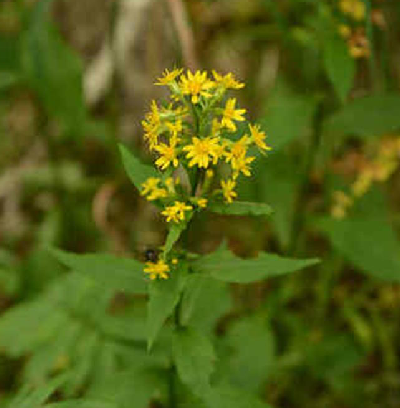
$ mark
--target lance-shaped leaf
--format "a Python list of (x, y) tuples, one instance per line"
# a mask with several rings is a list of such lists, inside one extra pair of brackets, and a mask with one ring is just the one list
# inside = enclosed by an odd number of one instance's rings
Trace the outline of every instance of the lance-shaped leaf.
[(143, 163), (137, 158), (124, 146), (121, 143), (119, 146), (120, 152), (125, 170), (131, 181), (136, 187), (140, 192), (142, 183), (144, 183), (148, 178), (153, 177), (160, 177), (160, 173), (158, 173), (156, 169), (151, 166), (147, 165)]
[(30, 386), (28, 385), (22, 388), (10, 404), (9, 406), (15, 408), (39, 408), (57, 389), (61, 387), (63, 383), (68, 379), (67, 375), (63, 375), (55, 378), (50, 381), (44, 385), (36, 389), (32, 390)]
[(179, 269), (176, 269), (171, 272), (169, 279), (163, 280), (155, 280), (150, 282), (149, 287), (149, 297), (147, 323), (147, 332), (148, 340), (147, 345), (149, 350), (151, 349), (158, 334), (165, 321), (173, 312), (180, 298), (182, 292), (186, 284), (187, 278), (187, 270), (183, 265), (179, 265)]
[(249, 259), (243, 259), (235, 256), (228, 250), (223, 249), (194, 261), (191, 266), (195, 272), (206, 274), (216, 279), (228, 282), (244, 283), (248, 283), (262, 280), (266, 278), (286, 274), (318, 263), (319, 259), (305, 259), (305, 260), (286, 258), (271, 254), (261, 253), (258, 257)]
[(56, 249), (52, 249), (51, 252), (59, 261), (76, 272), (83, 274), (109, 287), (118, 290), (125, 290), (133, 293), (140, 294), (147, 293), (147, 284), (143, 274), (143, 265), (139, 262), (133, 259), (117, 257), (109, 254), (89, 254), (81, 255), (70, 253)]
[(341, 101), (345, 101), (353, 82), (355, 71), (355, 63), (354, 59), (350, 54), (346, 42), (337, 34), (332, 31), (333, 34), (327, 35), (323, 43), (323, 60), (326, 73)]
[(174, 360), (177, 368), (178, 374), (183, 383), (189, 386), (191, 390), (200, 396), (209, 391), (209, 380), (213, 369), (215, 358), (213, 347), (208, 337), (192, 329), (187, 328), (179, 329), (174, 332), (172, 347)]
[(242, 202), (234, 202), (230, 204), (220, 203), (215, 203), (209, 206), (208, 209), (209, 211), (221, 214), (228, 215), (240, 215), (265, 216), (269, 216), (273, 212), (270, 206), (264, 203)]

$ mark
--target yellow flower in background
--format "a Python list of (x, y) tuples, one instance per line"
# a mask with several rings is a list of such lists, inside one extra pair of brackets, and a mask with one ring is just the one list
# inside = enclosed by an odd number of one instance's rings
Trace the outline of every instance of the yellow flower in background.
[(241, 83), (235, 79), (232, 73), (228, 73), (228, 74), (224, 76), (219, 74), (215, 71), (213, 69), (212, 73), (214, 77), (215, 81), (218, 85), (222, 85), (224, 88), (229, 89), (240, 89), (244, 87), (246, 85), (243, 83)]
[(265, 132), (261, 131), (260, 130), (260, 126), (258, 125), (253, 125), (249, 124), (249, 127), (251, 135), (252, 141), (256, 144), (260, 151), (268, 151), (272, 149), (272, 148), (265, 143), (266, 136)]
[(185, 158), (191, 159), (189, 163), (189, 167), (196, 165), (200, 168), (207, 168), (211, 160), (216, 161), (218, 160), (219, 156), (218, 148), (219, 138), (207, 137), (203, 139), (200, 139), (196, 137), (192, 137), (192, 144), (186, 146), (182, 149), (188, 152)]
[(221, 182), (222, 192), (225, 199), (228, 203), (232, 203), (233, 199), (237, 198), (237, 193), (233, 190), (236, 186), (236, 182), (233, 180), (229, 180), (229, 179), (226, 181), (222, 180)]
[(246, 119), (242, 116), (246, 113), (246, 109), (235, 109), (236, 102), (236, 98), (232, 98), (227, 101), (225, 108), (223, 112), (223, 116), (221, 122), (222, 125), (231, 131), (236, 131), (236, 125), (233, 121), (243, 121)]
[(180, 85), (181, 90), (184, 95), (191, 95), (191, 100), (193, 104), (199, 103), (199, 97), (202, 96), (205, 98), (211, 97), (212, 95), (209, 91), (210, 89), (215, 87), (215, 83), (207, 78), (207, 72), (196, 71), (194, 76), (190, 70), (187, 71), (187, 76), (182, 75)]
[(231, 144), (225, 153), (224, 153), (226, 158), (226, 162), (231, 164), (232, 169), (237, 169), (238, 163), (240, 161), (246, 156), (247, 152), (248, 146), (250, 142), (248, 135), (244, 135), (241, 139)]
[(331, 209), (331, 216), (337, 219), (344, 219), (347, 214), (348, 210), (353, 204), (353, 199), (343, 192), (341, 191), (334, 191), (333, 196), (334, 204)]
[(157, 278), (166, 279), (170, 278), (168, 273), (170, 270), (168, 264), (166, 264), (164, 260), (161, 259), (156, 262), (146, 262), (146, 265), (144, 269), (144, 272), (150, 275), (150, 280), (154, 280)]
[(183, 202), (177, 201), (175, 201), (174, 205), (170, 206), (167, 206), (164, 211), (160, 213), (166, 217), (166, 221), (168, 222), (172, 221), (177, 223), (181, 221), (184, 221), (185, 217), (185, 212), (193, 209), (193, 207)]
[(344, 24), (340, 24), (338, 27), (338, 31), (341, 36), (346, 39), (348, 39), (349, 38), (351, 34), (351, 30), (349, 26)]
[(157, 79), (158, 82), (155, 82), (155, 85), (159, 85), (163, 86), (164, 85), (168, 85), (174, 81), (183, 71), (183, 69), (176, 69), (170, 72), (167, 68), (163, 73), (162, 77), (158, 78)]
[(178, 165), (178, 160), (177, 155), (178, 153), (176, 149), (176, 144), (178, 140), (174, 138), (170, 140), (170, 144), (169, 145), (161, 143), (153, 148), (161, 155), (154, 163), (163, 170), (167, 169), (171, 164), (175, 167), (179, 166)]
[(340, 10), (345, 14), (346, 14), (353, 18), (354, 20), (359, 21), (363, 20), (365, 16), (366, 12), (366, 8), (364, 2), (361, 0), (340, 0), (339, 5)]

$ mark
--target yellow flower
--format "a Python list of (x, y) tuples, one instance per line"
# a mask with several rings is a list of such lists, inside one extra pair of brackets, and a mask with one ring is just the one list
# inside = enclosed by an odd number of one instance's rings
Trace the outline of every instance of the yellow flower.
[(161, 143), (153, 148), (160, 154), (160, 157), (156, 160), (155, 164), (163, 170), (167, 169), (171, 164), (175, 167), (178, 167), (178, 162), (176, 146), (177, 139), (170, 139), (170, 144), (169, 145)]
[(241, 109), (235, 110), (236, 98), (232, 98), (227, 101), (224, 111), (221, 123), (221, 125), (232, 131), (236, 131), (236, 126), (234, 122), (233, 123), (234, 120), (239, 121), (243, 121), (246, 119), (242, 116), (244, 115), (246, 111), (245, 109)]
[(340, 0), (339, 5), (339, 7), (344, 14), (348, 14), (349, 15), (355, 20), (360, 21), (364, 19), (366, 10), (364, 2), (359, 0)]
[(231, 163), (232, 168), (236, 169), (237, 165), (237, 162), (242, 159), (246, 155), (247, 151), (247, 148), (250, 143), (249, 137), (245, 134), (242, 138), (235, 142), (231, 144), (228, 150), (224, 153), (226, 157), (226, 161), (227, 163)]
[(169, 266), (165, 262), (165, 261), (161, 259), (156, 262), (157, 263), (150, 262), (146, 262), (146, 267), (144, 268), (144, 272), (149, 274), (151, 280), (155, 280), (157, 278), (166, 279), (170, 278), (168, 273), (170, 270)]
[(174, 221), (172, 222), (176, 222), (183, 221), (185, 218), (185, 211), (189, 211), (193, 209), (193, 207), (183, 202), (177, 201), (175, 201), (174, 205), (166, 207), (165, 209), (161, 214), (165, 216), (167, 222)]
[(233, 177), (235, 179), (237, 178), (241, 171), (244, 175), (248, 177), (252, 175), (251, 174), (249, 167), (248, 167), (251, 162), (255, 160), (255, 157), (250, 157), (242, 156), (238, 158), (233, 162), (232, 163), (232, 169), (234, 170)]
[(214, 82), (207, 78), (207, 72), (200, 73), (200, 71), (196, 71), (194, 76), (190, 70), (187, 71), (187, 76), (182, 75), (180, 85), (183, 95), (191, 95), (191, 101), (195, 104), (199, 102), (199, 97), (202, 96), (206, 98), (212, 97), (208, 91), (215, 86)]
[(142, 197), (147, 195), (147, 200), (152, 201), (160, 198), (164, 198), (167, 197), (167, 192), (165, 189), (161, 188), (158, 186), (161, 180), (159, 179), (160, 178), (150, 177), (143, 183), (142, 184), (143, 189), (141, 192)]
[(338, 27), (338, 31), (341, 36), (346, 39), (350, 37), (351, 33), (351, 30), (349, 26), (344, 24), (340, 24)]
[(208, 201), (206, 198), (199, 198), (198, 200), (197, 198), (197, 203), (198, 207), (202, 208), (206, 208)]
[(182, 131), (183, 127), (182, 126), (182, 121), (180, 120), (178, 120), (174, 123), (169, 123), (171, 122), (166, 123), (166, 125), (171, 134), (173, 138), (177, 138), (178, 133)]
[(223, 179), (221, 182), (222, 192), (225, 198), (225, 199), (228, 203), (232, 203), (233, 199), (235, 199), (237, 197), (237, 193), (234, 191), (233, 191), (236, 186), (236, 182), (233, 180), (229, 180), (229, 179), (225, 182)]
[(219, 138), (208, 137), (201, 139), (194, 137), (192, 139), (192, 144), (186, 146), (182, 149), (188, 152), (186, 157), (191, 160), (189, 163), (189, 167), (196, 165), (201, 168), (207, 168), (211, 159), (212, 159), (215, 164), (219, 157), (218, 146)]
[(164, 75), (156, 80), (159, 82), (155, 82), (155, 85), (168, 85), (172, 82), (182, 73), (183, 69), (176, 69), (170, 72), (169, 71), (167, 68), (163, 74)]
[(144, 129), (145, 133), (144, 137), (149, 143), (150, 150), (154, 149), (158, 142), (158, 136), (160, 129), (161, 125), (161, 121), (160, 112), (157, 105), (153, 99), (151, 106), (151, 112), (147, 113), (144, 121), (142, 121), (142, 125)]
[(258, 125), (254, 125), (254, 126), (250, 124), (249, 127), (252, 139), (257, 146), (260, 150), (260, 151), (267, 150), (265, 151), (271, 150), (271, 146), (266, 145), (265, 140), (266, 136), (265, 132), (260, 131), (260, 126)]
[(222, 85), (224, 88), (229, 89), (239, 89), (243, 88), (246, 84), (238, 82), (234, 77), (232, 73), (228, 73), (228, 74), (224, 76), (219, 74), (215, 71), (213, 70), (212, 72), (215, 80), (218, 84)]
[(146, 195), (156, 188), (158, 188), (158, 184), (159, 184), (161, 180), (158, 178), (154, 177), (150, 177), (141, 185), (143, 189), (141, 193), (141, 195)]

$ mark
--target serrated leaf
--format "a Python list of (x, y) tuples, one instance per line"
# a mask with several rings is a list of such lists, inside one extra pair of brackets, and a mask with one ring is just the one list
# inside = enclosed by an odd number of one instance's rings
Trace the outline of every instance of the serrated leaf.
[(172, 349), (174, 361), (176, 365), (178, 374), (182, 382), (188, 386), (192, 391), (200, 396), (209, 391), (209, 383), (211, 372), (212, 374), (215, 358), (214, 351), (211, 343), (206, 336), (190, 328), (182, 328), (175, 331), (173, 336)]
[(348, 94), (353, 83), (355, 71), (355, 63), (354, 59), (350, 54), (346, 42), (338, 34), (329, 35), (324, 38), (323, 45), (323, 62), (326, 73), (333, 86), (335, 91), (342, 102), (346, 100)]
[(324, 124), (324, 133), (334, 133), (346, 135), (355, 135), (363, 138), (378, 137), (387, 132), (394, 132), (400, 129), (400, 96), (396, 94), (379, 95), (369, 96), (357, 99), (347, 105), (327, 119)]
[(212, 254), (203, 257), (193, 262), (192, 267), (195, 272), (206, 274), (216, 279), (228, 282), (244, 283), (248, 283), (262, 280), (269, 277), (277, 276), (293, 272), (306, 267), (314, 265), (320, 261), (316, 259), (309, 259), (301, 260), (281, 257), (277, 255), (262, 253), (256, 258), (248, 259), (244, 259), (237, 257), (227, 250), (219, 250)]
[(125, 290), (133, 293), (140, 294), (147, 293), (147, 284), (143, 274), (143, 265), (134, 259), (118, 257), (107, 254), (89, 254), (81, 255), (70, 253), (56, 249), (51, 249), (51, 253), (62, 263), (73, 270), (90, 278), (108, 287), (118, 290)]
[(228, 215), (240, 215), (263, 216), (267, 216), (271, 215), (273, 211), (271, 207), (264, 203), (243, 202), (237, 201), (229, 204), (221, 203), (217, 203), (211, 204), (208, 208), (209, 211), (221, 214)]
[(120, 152), (125, 170), (132, 183), (136, 186), (136, 188), (140, 191), (142, 187), (141, 186), (148, 178), (153, 177), (160, 177), (160, 174), (154, 167), (144, 164), (137, 158), (124, 146), (121, 143), (119, 146)]
[(179, 300), (187, 280), (187, 273), (185, 269), (181, 269), (172, 271), (169, 279), (163, 280), (154, 280), (149, 283), (149, 299), (148, 306), (147, 329), (147, 334), (148, 338), (147, 345), (149, 350), (151, 349), (164, 322), (173, 312)]
[(28, 24), (22, 39), (22, 50), (23, 66), (26, 77), (40, 99), (48, 113), (60, 119), (65, 128), (75, 133), (82, 130), (86, 117), (86, 111), (83, 94), (82, 81), (82, 64), (77, 54), (65, 44), (59, 33), (50, 20), (50, 14), (49, 10), (52, 0), (42, 0), (35, 3), (33, 10), (29, 17)]
[(205, 395), (205, 399), (208, 407), (213, 408), (271, 408), (269, 405), (263, 402), (254, 395), (246, 392), (245, 390), (231, 387), (229, 386), (222, 386), (214, 388), (210, 392)]
[(339, 252), (359, 269), (367, 274), (386, 281), (400, 282), (400, 244), (387, 213), (385, 200), (374, 192), (371, 193), (358, 202), (359, 208), (359, 212), (356, 208), (354, 214), (349, 214), (348, 218), (337, 220), (330, 218), (326, 218), (318, 220), (318, 226), (325, 231), (333, 246)]

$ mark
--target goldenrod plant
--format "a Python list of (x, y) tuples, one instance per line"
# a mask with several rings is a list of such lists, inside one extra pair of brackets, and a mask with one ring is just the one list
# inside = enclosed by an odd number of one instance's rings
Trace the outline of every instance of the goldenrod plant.
[[(227, 284), (245, 284), (296, 271), (318, 263), (316, 259), (292, 259), (265, 252), (252, 259), (243, 259), (233, 254), (224, 243), (214, 253), (200, 254), (187, 251), (186, 234), (197, 213), (208, 211), (228, 216), (232, 215), (268, 217), (272, 210), (266, 203), (241, 202), (236, 188), (240, 178), (244, 182), (258, 174), (252, 172), (251, 166), (258, 153), (265, 154), (270, 150), (265, 133), (260, 125), (248, 123), (245, 118), (245, 111), (229, 93), (245, 86), (231, 74), (222, 75), (216, 72), (194, 72), (175, 69), (162, 75), (155, 84), (169, 88), (170, 100), (160, 103), (152, 102), (150, 111), (143, 122), (144, 136), (154, 160), (154, 165), (144, 164), (121, 144), (120, 149), (125, 170), (139, 193), (157, 207), (167, 226), (168, 232), (164, 245), (152, 253), (144, 264), (135, 259), (102, 254), (76, 254), (54, 249), (52, 255), (74, 272), (50, 291), (49, 296), (36, 305), (23, 306), (12, 314), (25, 316), (35, 312), (44, 313), (52, 307), (52, 291), (65, 291), (63, 298), (70, 310), (81, 309), (69, 300), (69, 291), (83, 290), (82, 286), (89, 285), (90, 298), (76, 300), (87, 304), (83, 316), (102, 328), (94, 332), (89, 342), (81, 345), (90, 349), (89, 360), (79, 361), (79, 350), (71, 354), (66, 351), (59, 353), (51, 347), (46, 352), (58, 358), (39, 368), (32, 361), (27, 370), (41, 369), (43, 376), (51, 370), (57, 376), (39, 396), (29, 393), (22, 397), (23, 404), (16, 401), (14, 407), (34, 406), (33, 401), (44, 399), (56, 389), (70, 396), (85, 385), (85, 399), (75, 404), (90, 404), (91, 392), (100, 402), (100, 407), (147, 407), (150, 400), (162, 407), (175, 408), (186, 405), (213, 407), (268, 407), (256, 394), (236, 388), (229, 371), (224, 368), (224, 355), (218, 356), (217, 343), (208, 324), (200, 323), (211, 318), (212, 310), (204, 310), (216, 300), (211, 296), (226, 296)], [(142, 317), (132, 314), (129, 320), (106, 318), (103, 308), (115, 290), (123, 290), (126, 295), (144, 295), (148, 301), (144, 326)], [(52, 317), (62, 332), (64, 323), (56, 306)], [(267, 323), (260, 320), (256, 325), (261, 328)], [(95, 366), (98, 374), (88, 375)], [(138, 324), (143, 332), (134, 332)], [(118, 324), (125, 329), (118, 330)]]

